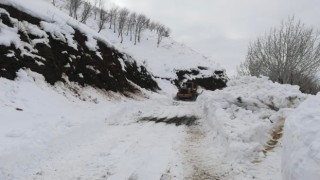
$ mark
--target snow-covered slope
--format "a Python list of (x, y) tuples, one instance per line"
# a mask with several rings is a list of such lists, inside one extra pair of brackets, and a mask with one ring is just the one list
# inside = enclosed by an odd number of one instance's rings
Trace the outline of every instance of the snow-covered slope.
[[(213, 61), (203, 56), (184, 45), (180, 44), (169, 38), (165, 38), (159, 48), (156, 47), (156, 35), (148, 30), (145, 31), (140, 43), (136, 45), (129, 41), (129, 37), (125, 36), (124, 43), (120, 43), (117, 35), (112, 30), (106, 29), (100, 33), (94, 32), (97, 27), (97, 22), (92, 18), (86, 21), (91, 28), (79, 22), (68, 16), (66, 11), (67, 1), (57, 1), (57, 7), (60, 3), (61, 11), (49, 3), (52, 1), (39, 0), (23, 1), (14, 0), (10, 1), (1, 0), (0, 3), (14, 7), (20, 11), (27, 13), (19, 17), (19, 12), (8, 14), (5, 9), (10, 10), (9, 6), (3, 9), (3, 14), (9, 16), (10, 23), (1, 24), (4, 28), (2, 35), (8, 37), (0, 42), (3, 47), (2, 53), (7, 55), (1, 59), (8, 58), (25, 59), (22, 61), (30, 61), (25, 56), (35, 59), (34, 65), (26, 67), (44, 75), (47, 81), (52, 84), (57, 81), (64, 81), (63, 74), (67, 74), (68, 80), (77, 82), (81, 84), (98, 85), (94, 82), (100, 81), (98, 87), (108, 90), (118, 90), (117, 88), (111, 87), (107, 87), (106, 82), (115, 79), (111, 84), (116, 84), (115, 87), (121, 87), (120, 91), (131, 89), (125, 79), (126, 78), (141, 87), (156, 91), (157, 86), (148, 74), (150, 71), (154, 78), (163, 79), (177, 82), (184, 78), (200, 80), (205, 79), (205, 83), (199, 82), (199, 84), (213, 84), (210, 86), (203, 86), (212, 90), (224, 87), (227, 80), (225, 70), (218, 65)], [(65, 53), (65, 57), (54, 57), (52, 62), (47, 62), (50, 64), (58, 64), (59, 69), (51, 70), (56, 72), (55, 77), (49, 77), (49, 74), (55, 74), (47, 70), (40, 70), (34, 66), (44, 66), (45, 68), (49, 66), (45, 61), (52, 58), (52, 56), (46, 56), (49, 49), (45, 47), (51, 47), (55, 50), (51, 53), (53, 56)], [(27, 66), (19, 64), (19, 67), (11, 68), (10, 73), (6, 72), (2, 72), (2, 76), (13, 79), (12, 72), (17, 71), (19, 68)], [(111, 58), (113, 63), (106, 64), (94, 62), (94, 66), (87, 61), (98, 61), (102, 58), (104, 62)], [(140, 79), (149, 79), (148, 85), (144, 87)], [(12, 50), (11, 43), (21, 51), (21, 53)], [(124, 72), (123, 76), (112, 71), (120, 71), (120, 67)], [(59, 46), (59, 42), (53, 42), (53, 40), (57, 40), (66, 44), (62, 47)], [(177, 76), (180, 71), (184, 71), (184, 77)], [(81, 63), (71, 64), (67, 61), (80, 61)], [(116, 63), (116, 68), (109, 66)], [(128, 70), (127, 66), (135, 66)], [(96, 72), (96, 75), (90, 72), (90, 70)], [(103, 67), (107, 68), (108, 70), (99, 69)], [(75, 71), (70, 74), (72, 67)], [(89, 69), (86, 73), (80, 72)], [(134, 78), (135, 74), (141, 74)], [(66, 49), (66, 51), (61, 51), (61, 49)], [(12, 66), (11, 63), (6, 66)], [(132, 72), (133, 69), (138, 72)], [(111, 49), (112, 53), (107, 49)], [(29, 17), (30, 15), (36, 18)], [(117, 84), (126, 82), (120, 85)]]
[(319, 179), (320, 175), (320, 110), (320, 96), (319, 94), (316, 96), (311, 96), (297, 108), (294, 112), (290, 114), (285, 124), (284, 135), (284, 145), (282, 162), (283, 164), (283, 179), (290, 180), (296, 180), (300, 179), (313, 180)]
[[(38, 6), (31, 6), (38, 1), (34, 0), (27, 3), (18, 1), (0, 1), (0, 15), (2, 20), (0, 24), (2, 30), (0, 33), (1, 38), (0, 41), (0, 76), (13, 80), (16, 76), (16, 72), (20, 69), (30, 69), (43, 75), (49, 84), (54, 84), (57, 82), (77, 82), (83, 86), (88, 85), (109, 91), (115, 91), (123, 93), (139, 93), (137, 86), (154, 91), (159, 89), (157, 84), (148, 70), (125, 53), (121, 53), (109, 44), (100, 35), (84, 25), (79, 24), (75, 20), (69, 19), (62, 13), (46, 2), (40, 1), (40, 5), (45, 9), (50, 6), (57, 14), (50, 19), (47, 12), (43, 14), (43, 9), (34, 9)], [(30, 15), (24, 12), (32, 12)], [(39, 13), (32, 13), (33, 10)]]
[[(173, 38), (164, 38), (161, 43), (159, 48), (157, 48), (157, 36), (155, 32), (151, 32), (147, 29), (142, 33), (141, 42), (136, 45), (130, 40), (130, 36), (124, 36), (124, 42), (120, 44), (120, 39), (117, 33), (114, 33), (113, 26), (109, 30), (109, 22), (105, 26), (106, 28), (102, 30), (100, 34), (116, 47), (129, 54), (135, 59), (146, 66), (155, 76), (172, 78), (174, 79), (176, 77), (175, 70), (187, 70), (191, 68), (197, 68), (198, 66), (210, 68), (211, 71), (207, 72), (210, 76), (215, 71), (225, 71), (225, 69), (223, 68), (213, 60), (204, 56), (193, 50), (184, 44), (176, 42)], [(56, 0), (56, 6), (60, 8), (63, 12), (67, 13), (68, 9), (65, 7), (68, 1), (64, 0)], [(93, 29), (98, 29), (97, 24), (97, 20), (93, 20), (95, 19), (92, 15), (86, 22), (87, 25)], [(52, 2), (47, 0), (45, 1)], [(81, 9), (78, 11), (81, 12)]]
[[(227, 79), (226, 70), (210, 58), (204, 56), (193, 50), (184, 44), (180, 43), (169, 37), (164, 38), (159, 47), (157, 47), (157, 34), (147, 29), (142, 32), (141, 42), (134, 46), (134, 42), (130, 40), (130, 35), (124, 35), (124, 39), (123, 44), (118, 36), (117, 29), (115, 34), (113, 24), (109, 30), (109, 23), (107, 23), (100, 34), (107, 39), (114, 46), (118, 49), (128, 54), (145, 67), (158, 79), (164, 79), (172, 81), (176, 84), (184, 79), (191, 79), (206, 89), (213, 90), (222, 88), (226, 86)], [(56, 6), (66, 13), (68, 13), (68, 9), (66, 8), (67, 0), (56, 0)], [(97, 22), (94, 18), (94, 16), (90, 16), (86, 22), (87, 25), (93, 29), (98, 30)], [(162, 89), (167, 87), (161, 87), (162, 81), (159, 82), (161, 90)], [(83, 10), (80, 8), (79, 13)]]

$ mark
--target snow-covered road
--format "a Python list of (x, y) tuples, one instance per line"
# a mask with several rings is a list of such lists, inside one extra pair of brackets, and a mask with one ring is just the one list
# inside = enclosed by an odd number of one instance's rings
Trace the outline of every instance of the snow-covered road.
[(0, 179), (8, 180), (33, 179), (141, 179), (183, 179), (184, 174), (182, 164), (181, 147), (184, 143), (188, 128), (184, 126), (169, 125), (162, 123), (139, 121), (142, 117), (171, 117), (194, 114), (195, 109), (193, 103), (187, 103), (178, 105), (167, 99), (139, 100), (128, 99), (109, 94), (109, 98), (103, 93), (90, 88), (78, 89), (79, 97), (69, 91), (62, 85), (58, 85), (54, 88), (46, 84), (41, 77), (31, 72), (20, 71), (18, 81), (11, 81), (1, 78), (0, 95), (1, 104), (0, 151)]
[[(39, 157), (31, 160), (34, 166), (27, 174), (26, 179), (128, 179), (136, 177), (136, 179), (157, 179), (170, 168), (170, 163), (175, 163), (175, 152), (179, 147), (177, 146), (181, 140), (182, 131), (171, 126), (167, 127), (161, 124), (155, 126), (153, 123), (135, 124), (124, 126), (108, 126), (101, 122), (96, 122), (91, 124), (84, 124), (82, 127), (76, 128), (69, 133), (56, 138), (43, 150), (39, 153), (33, 150), (28, 156), (35, 156)], [(22, 159), (20, 158), (16, 160), (19, 165)], [(24, 161), (26, 167), (31, 167), (26, 163), (29, 161)]]

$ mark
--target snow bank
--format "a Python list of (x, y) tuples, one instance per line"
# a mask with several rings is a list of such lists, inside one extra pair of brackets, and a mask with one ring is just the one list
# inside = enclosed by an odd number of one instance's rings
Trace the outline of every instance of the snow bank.
[[(267, 156), (266, 143), (272, 138), (271, 134), (273, 130), (281, 125), (289, 112), (305, 99), (306, 95), (302, 94), (297, 86), (286, 85), (282, 85), (272, 82), (265, 77), (260, 78), (252, 77), (240, 77), (232, 79), (228, 82), (228, 87), (222, 90), (213, 92), (205, 92), (198, 98), (198, 102), (203, 110), (204, 117), (210, 127), (209, 132), (209, 136), (214, 139), (210, 142), (214, 146), (211, 153), (219, 156), (216, 162), (225, 165), (229, 174), (235, 173), (229, 177), (247, 178), (251, 177), (250, 173), (254, 173), (255, 163), (261, 162)], [(280, 176), (280, 162), (278, 166), (272, 167), (273, 171), (269, 172), (271, 177), (275, 177), (274, 172)], [(247, 167), (251, 167), (250, 171)]]
[(283, 172), (283, 179), (288, 180), (298, 180), (302, 179), (309, 180), (314, 180), (319, 179), (320, 175), (320, 110), (320, 93), (316, 96), (311, 96), (294, 111), (289, 115), (285, 124), (284, 135), (284, 139), (283, 144), (284, 144), (282, 164)]

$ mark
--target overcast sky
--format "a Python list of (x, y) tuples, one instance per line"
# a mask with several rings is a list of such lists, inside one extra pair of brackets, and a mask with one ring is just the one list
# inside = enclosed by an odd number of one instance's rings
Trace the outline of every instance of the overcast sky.
[(320, 30), (320, 0), (110, 0), (122, 7), (126, 7), (131, 10), (139, 13), (143, 13), (155, 21), (158, 21), (169, 27), (172, 31), (172, 37), (178, 41), (183, 43), (206, 56), (209, 56), (226, 68), (228, 74), (235, 75), (236, 67), (240, 62), (244, 61), (249, 42), (254, 40), (260, 35), (262, 35), (272, 27), (279, 26), (281, 20), (293, 15), (308, 25)]

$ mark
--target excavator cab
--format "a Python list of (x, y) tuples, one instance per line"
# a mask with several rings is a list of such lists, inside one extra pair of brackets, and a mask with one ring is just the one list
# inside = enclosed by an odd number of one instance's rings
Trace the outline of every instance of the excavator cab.
[(186, 81), (188, 82), (183, 82), (180, 86), (179, 90), (176, 97), (178, 98), (176, 99), (183, 100), (193, 100), (195, 101), (198, 95), (197, 90), (197, 86), (194, 82), (190, 81)]

